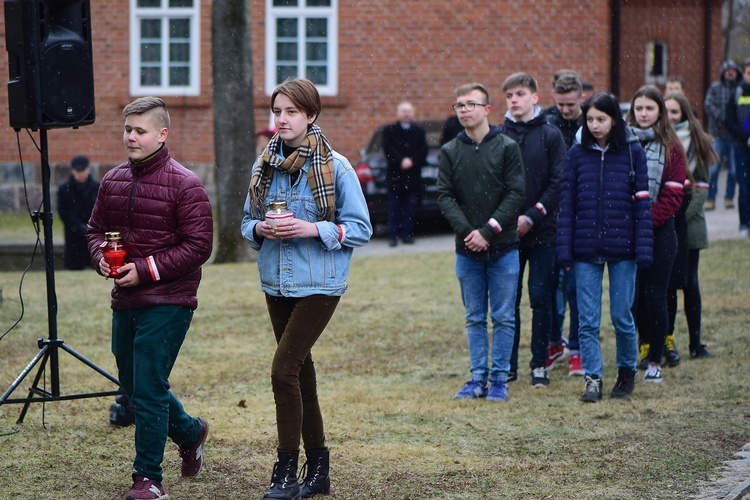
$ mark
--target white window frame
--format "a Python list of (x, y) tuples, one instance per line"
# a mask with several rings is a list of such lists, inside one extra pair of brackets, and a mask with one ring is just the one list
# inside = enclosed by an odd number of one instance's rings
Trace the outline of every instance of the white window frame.
[[(662, 40), (655, 39), (647, 41), (644, 52), (645, 56), (645, 80), (647, 84), (665, 84), (668, 76), (668, 44)], [(663, 71), (662, 75), (655, 76), (651, 75), (652, 60), (655, 46), (662, 46), (662, 54), (661, 63)]]
[[(171, 96), (200, 96), (200, 48), (201, 44), (200, 21), (200, 0), (193, 0), (193, 7), (181, 8), (168, 8), (168, 0), (161, 0), (161, 8), (143, 8), (137, 6), (137, 0), (130, 0), (130, 93), (134, 96), (154, 95)], [(168, 85), (169, 60), (168, 21), (177, 18), (190, 20), (190, 60), (189, 65), (190, 85), (186, 86)], [(141, 60), (140, 55), (141, 33), (141, 22), (145, 19), (160, 19), (163, 25), (161, 55), (162, 63), (161, 86), (145, 86), (141, 84)]]
[(299, 35), (297, 51), (299, 64), (298, 77), (305, 77), (305, 42), (304, 19), (310, 17), (319, 18), (323, 17), (328, 20), (327, 55), (327, 65), (328, 85), (316, 85), (321, 96), (334, 96), (338, 94), (338, 78), (339, 74), (338, 65), (338, 0), (331, 0), (331, 7), (310, 7), (304, 6), (306, 0), (298, 0), (298, 7), (273, 7), (273, 0), (266, 0), (266, 5), (265, 82), (265, 93), (270, 96), (275, 88), (281, 82), (276, 82), (277, 57), (276, 48), (277, 37), (276, 30), (278, 18), (298, 18)]

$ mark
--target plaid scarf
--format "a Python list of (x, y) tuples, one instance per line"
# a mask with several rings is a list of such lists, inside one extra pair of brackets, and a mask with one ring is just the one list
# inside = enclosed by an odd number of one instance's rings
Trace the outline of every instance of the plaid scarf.
[(653, 128), (642, 129), (634, 127), (631, 129), (640, 142), (646, 154), (648, 175), (648, 183), (650, 200), (652, 207), (656, 202), (661, 188), (662, 180), (666, 157), (666, 149), (656, 138)]
[(283, 159), (277, 156), (281, 148), (281, 139), (278, 134), (274, 135), (262, 153), (260, 161), (251, 178), (249, 189), (251, 215), (263, 219), (266, 210), (265, 201), (275, 170), (289, 174), (299, 171), (306, 162), (310, 159), (310, 167), (308, 171), (308, 181), (319, 211), (318, 220), (333, 221), (336, 209), (333, 159), (330, 145), (317, 125), (311, 125), (302, 143), (289, 157)]

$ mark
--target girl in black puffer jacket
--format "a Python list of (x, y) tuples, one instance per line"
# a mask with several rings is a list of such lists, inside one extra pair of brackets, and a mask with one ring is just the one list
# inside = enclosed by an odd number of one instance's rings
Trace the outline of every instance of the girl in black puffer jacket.
[(631, 310), (635, 287), (636, 268), (651, 265), (653, 240), (645, 154), (637, 143), (628, 141), (625, 125), (620, 114), (618, 101), (609, 93), (602, 92), (594, 95), (582, 106), (585, 123), (578, 135), (578, 143), (572, 146), (566, 157), (560, 212), (557, 231), (558, 261), (562, 268), (575, 268), (579, 311), (579, 332), (582, 363), (585, 373), (585, 391), (580, 400), (595, 403), (602, 398), (603, 366), (600, 343), (602, 281), (605, 263), (608, 268), (610, 287), (610, 313), (617, 338), (618, 377), (610, 396), (614, 398), (626, 397), (632, 393), (636, 374), (637, 348), (635, 325)]

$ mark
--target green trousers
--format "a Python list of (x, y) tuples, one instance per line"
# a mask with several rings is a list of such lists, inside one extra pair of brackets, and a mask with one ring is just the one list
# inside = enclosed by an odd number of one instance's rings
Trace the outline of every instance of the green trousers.
[(121, 386), (135, 404), (135, 444), (134, 477), (138, 475), (162, 482), (162, 463), (167, 437), (171, 438), (178, 446), (190, 446), (196, 442), (201, 432), (201, 421), (187, 414), (178, 398), (170, 391), (169, 376), (192, 320), (193, 311), (187, 308), (167, 305), (140, 309), (113, 311), (112, 334), (112, 351), (116, 359)]

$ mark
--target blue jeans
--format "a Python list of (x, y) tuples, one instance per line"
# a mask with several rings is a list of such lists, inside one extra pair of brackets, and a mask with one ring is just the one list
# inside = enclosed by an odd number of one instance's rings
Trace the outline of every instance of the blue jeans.
[[(466, 332), (470, 357), (472, 378), (483, 383), (488, 380), (506, 382), (509, 368), (515, 329), (515, 308), (517, 284), (519, 269), (519, 256), (517, 250), (513, 250), (493, 261), (479, 261), (457, 254), (456, 259), (456, 273), (460, 285), (463, 303), (466, 311), (465, 318)], [(491, 361), (491, 370), (488, 366), (489, 346), (489, 337), (487, 324), (488, 302), (490, 306), (490, 315), (493, 327)]]
[(732, 138), (715, 138), (713, 142), (713, 146), (719, 157), (719, 162), (709, 168), (710, 175), (708, 197), (709, 200), (715, 200), (718, 188), (718, 179), (721, 166), (723, 161), (726, 161), (728, 171), (725, 195), (725, 199), (733, 199), (735, 192), (736, 174), (735, 145)]
[(735, 150), (737, 173), (737, 182), (739, 190), (738, 201), (739, 222), (740, 228), (750, 228), (750, 147), (735, 145)]
[[(599, 264), (579, 261), (574, 263), (577, 288), (577, 298), (579, 318), (579, 336), (582, 365), (586, 375), (603, 378), (603, 366), (600, 339), (602, 284), (604, 264)], [(631, 309), (634, 297), (637, 265), (633, 260), (607, 262), (610, 290), (610, 316), (615, 329), (616, 341), (616, 360), (618, 368), (636, 368), (637, 358), (637, 343), (635, 325)]]
[(522, 295), (524, 269), (528, 261), (529, 272), (527, 284), (530, 304), (532, 311), (531, 352), (530, 369), (545, 367), (548, 355), (549, 341), (554, 322), (553, 317), (556, 313), (555, 302), (554, 298), (557, 285), (557, 277), (555, 269), (556, 248), (554, 244), (541, 244), (531, 248), (524, 248), (519, 251), (519, 274), (515, 308), (515, 334), (512, 354), (510, 362), (511, 370), (518, 370), (518, 350), (521, 334), (521, 312), (520, 308)]
[(178, 398), (172, 393), (168, 379), (193, 317), (193, 311), (183, 307), (167, 305), (140, 309), (114, 310), (112, 322), (112, 351), (116, 359), (121, 387), (132, 400), (135, 406), (135, 445), (136, 455), (133, 465), (135, 473), (158, 482), (162, 482), (162, 463), (167, 436), (179, 446), (190, 446), (196, 442), (202, 429), (201, 420), (187, 414)]

